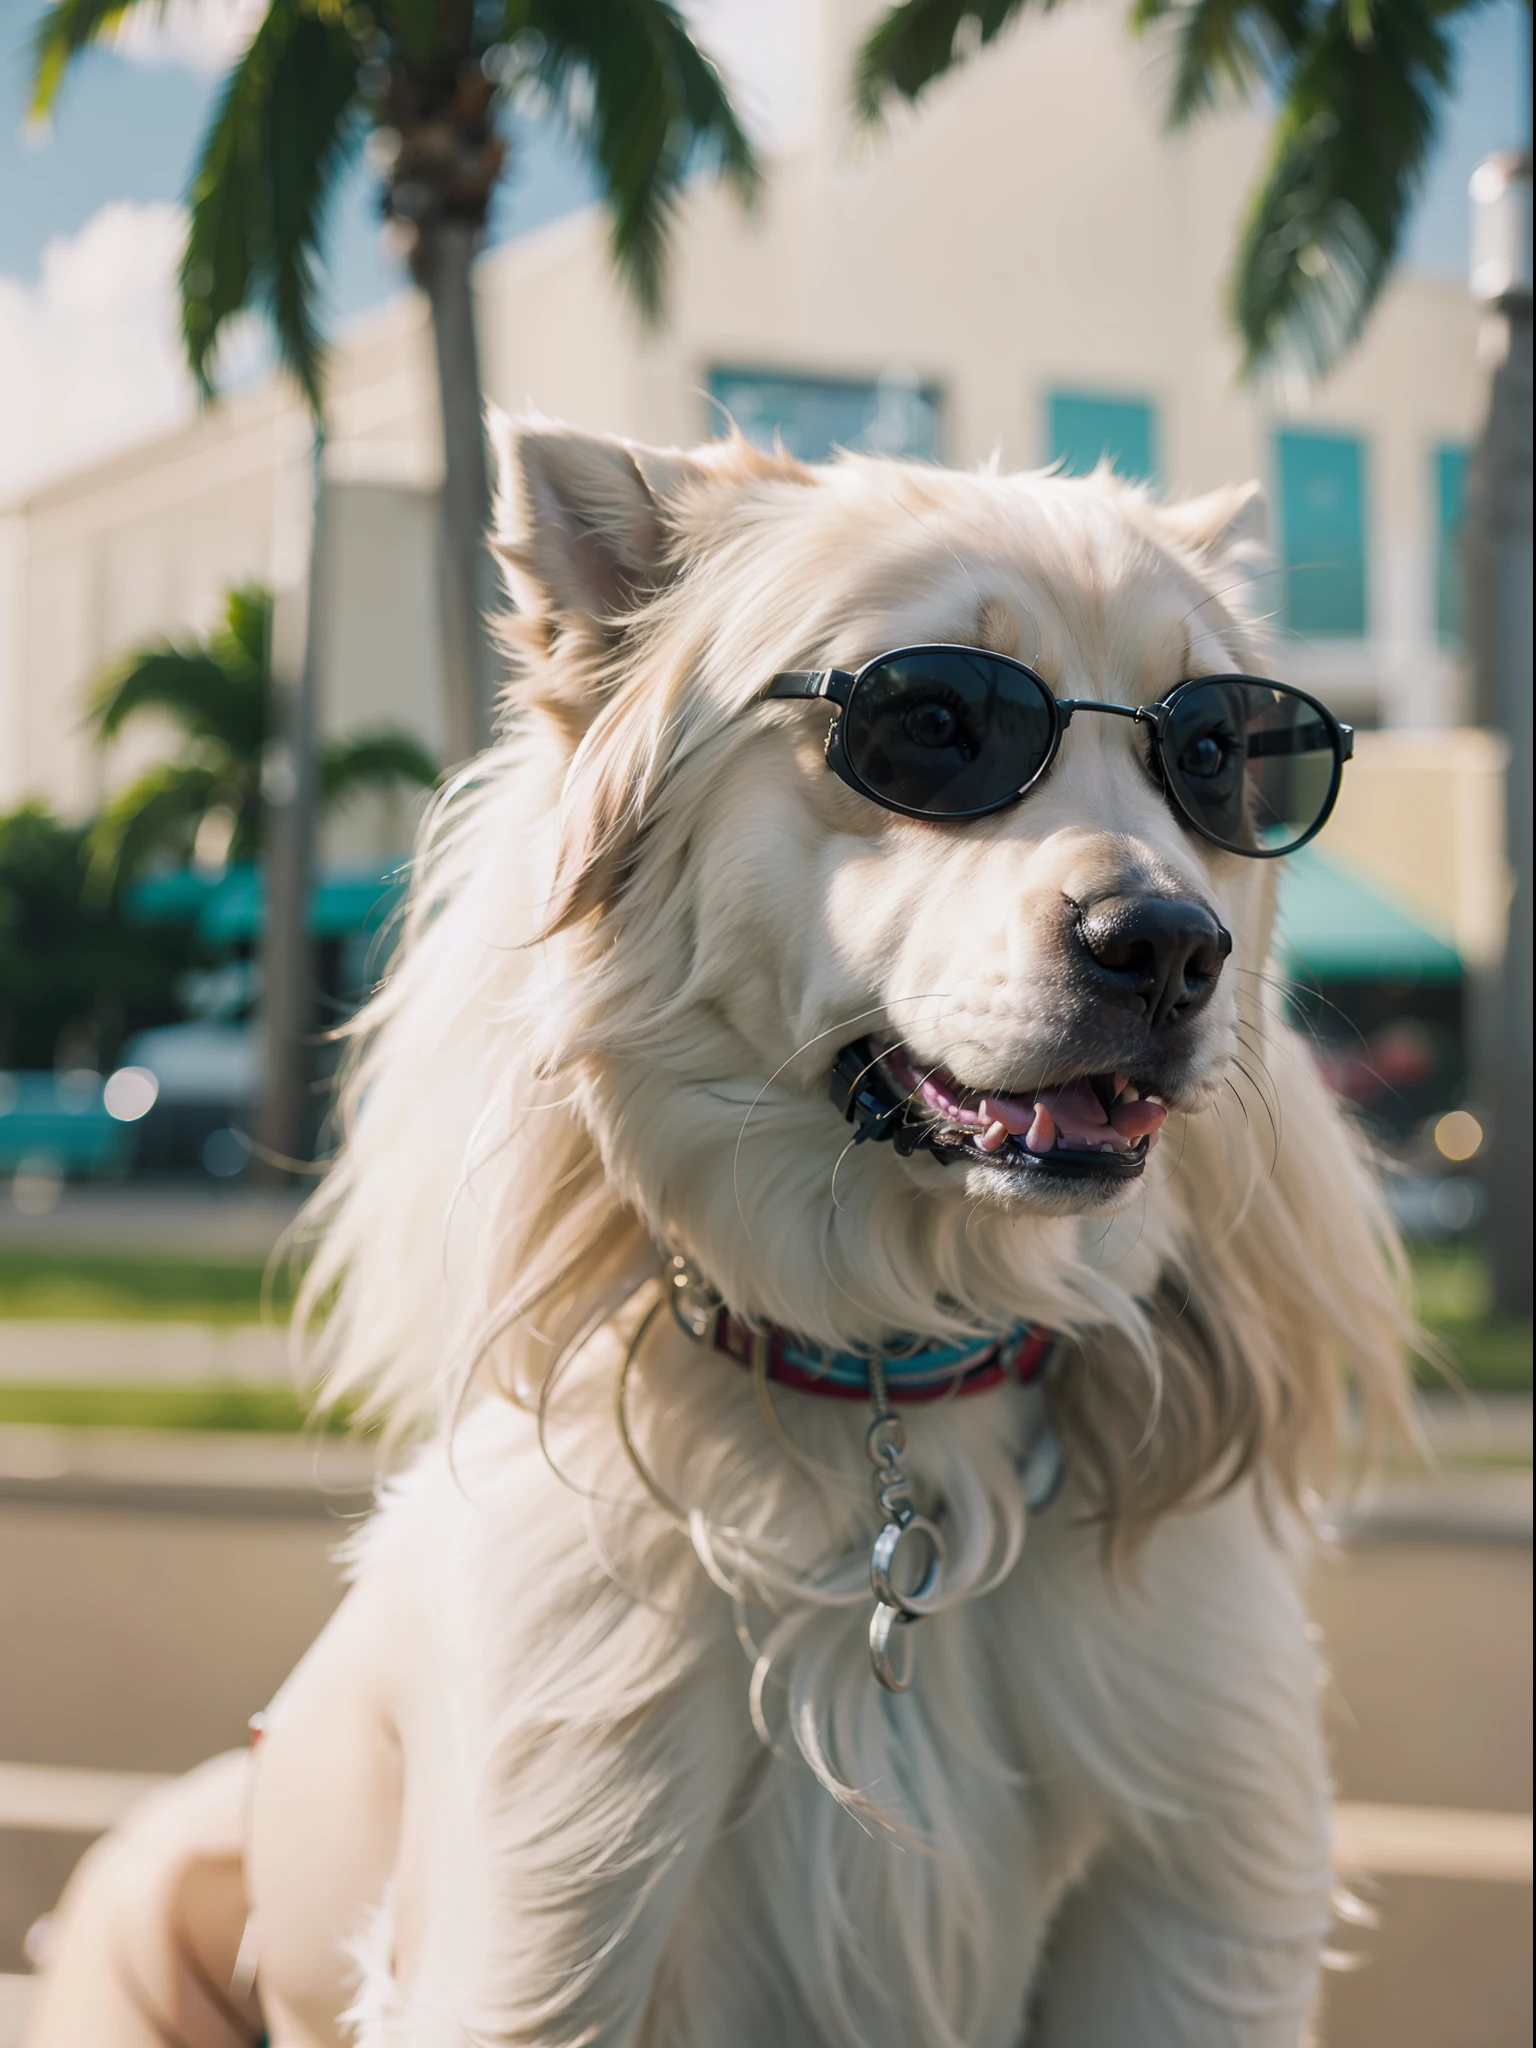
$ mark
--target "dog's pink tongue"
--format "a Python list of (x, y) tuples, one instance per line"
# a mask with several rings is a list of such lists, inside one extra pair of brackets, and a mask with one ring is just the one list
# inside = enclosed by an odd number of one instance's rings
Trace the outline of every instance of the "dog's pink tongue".
[(1143, 1099), (1133, 1102), (1116, 1102), (1110, 1119), (1115, 1130), (1124, 1137), (1133, 1140), (1159, 1131), (1168, 1114), (1165, 1106)]
[(1048, 1111), (1059, 1135), (1069, 1143), (1084, 1144), (1101, 1143), (1110, 1125), (1110, 1119), (1088, 1081), (1083, 1079), (1063, 1086), (1042, 1090), (1036, 1098)]
[(1006, 1132), (1021, 1136), (1029, 1130), (1035, 1114), (1034, 1100), (1005, 1095), (984, 1097), (981, 1106), (981, 1114), (988, 1122), (1001, 1124)]

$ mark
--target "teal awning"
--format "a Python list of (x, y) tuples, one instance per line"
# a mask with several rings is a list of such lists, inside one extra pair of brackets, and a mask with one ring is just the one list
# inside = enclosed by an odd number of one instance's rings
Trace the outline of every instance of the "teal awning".
[[(212, 946), (227, 945), (256, 938), (264, 924), (264, 880), (257, 865), (241, 863), (212, 878), (187, 868), (147, 875), (132, 884), (126, 896), (129, 916), (140, 923), (194, 923), (199, 937)], [(311, 893), (308, 922), (310, 932), (318, 938), (341, 938), (379, 929), (404, 890), (407, 876), (403, 863), (384, 868), (370, 867), (326, 870), (318, 878)]]
[(1310, 979), (1339, 981), (1415, 980), (1442, 983), (1459, 980), (1464, 966), (1455, 948), (1375, 882), (1314, 845), (1304, 848), (1285, 862), (1280, 882), (1277, 954), (1294, 971)]
[(148, 872), (128, 884), (123, 898), (129, 920), (139, 925), (172, 925), (191, 923), (232, 871), (226, 870), (221, 874), (209, 874), (189, 866)]
[[(1416, 980), (1443, 983), (1459, 980), (1464, 968), (1455, 947), (1375, 883), (1335, 857), (1308, 846), (1284, 863), (1280, 884), (1277, 954), (1296, 973), (1317, 980)], [(242, 864), (215, 880), (186, 869), (145, 876), (133, 884), (127, 897), (130, 915), (144, 923), (195, 922), (199, 937), (216, 946), (255, 939), (263, 925), (263, 882), (256, 866)], [(311, 895), (309, 929), (318, 938), (339, 938), (380, 929), (404, 891), (408, 872), (401, 866), (335, 869), (322, 873)]]

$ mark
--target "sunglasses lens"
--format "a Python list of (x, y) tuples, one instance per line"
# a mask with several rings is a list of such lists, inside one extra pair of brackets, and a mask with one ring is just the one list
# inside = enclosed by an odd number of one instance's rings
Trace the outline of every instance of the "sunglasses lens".
[(1162, 744), (1162, 767), (1177, 800), (1200, 829), (1222, 845), (1244, 853), (1278, 854), (1300, 843), (1327, 817), (1336, 793), (1342, 764), (1334, 730), (1309, 700), (1279, 685), (1224, 677), (1183, 690), (1176, 696)]
[(974, 815), (1005, 804), (1038, 775), (1050, 757), (1056, 727), (1054, 705), (1046, 689), (1027, 672), (979, 652), (940, 648), (909, 652), (878, 663), (862, 674), (842, 717), (843, 744), (853, 771), (873, 796), (909, 811), (938, 818)]

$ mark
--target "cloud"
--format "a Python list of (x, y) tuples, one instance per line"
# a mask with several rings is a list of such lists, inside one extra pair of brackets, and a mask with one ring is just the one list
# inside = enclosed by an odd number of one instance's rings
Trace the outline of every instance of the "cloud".
[(267, 8), (267, 0), (167, 0), (163, 8), (141, 4), (130, 13), (111, 38), (112, 45), (131, 60), (148, 64), (180, 63), (208, 76), (225, 72), (246, 47)]
[(171, 426), (190, 411), (194, 399), (178, 332), (175, 274), (185, 240), (186, 214), (177, 204), (114, 202), (102, 207), (76, 233), (47, 243), (35, 285), (0, 274), (0, 505), (14, 500), (50, 477), (92, 461)]

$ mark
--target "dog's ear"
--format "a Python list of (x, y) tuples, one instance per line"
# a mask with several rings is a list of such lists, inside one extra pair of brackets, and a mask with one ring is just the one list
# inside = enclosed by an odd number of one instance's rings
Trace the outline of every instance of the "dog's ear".
[(812, 472), (780, 451), (759, 451), (736, 432), (691, 454), (587, 434), (552, 422), (491, 416), (490, 429), (498, 460), (497, 545), (518, 610), (506, 637), (523, 658), (518, 688), (562, 729), (571, 751), (561, 808), (559, 853), (542, 931), (550, 936), (612, 900), (645, 819), (648, 794), (662, 773), (677, 728), (671, 683), (637, 679), (619, 657), (630, 617), (706, 546), (719, 508), (736, 494), (762, 483), (812, 484)]
[(667, 572), (669, 533), (663, 505), (703, 472), (679, 451), (646, 450), (613, 438), (587, 434), (555, 423), (529, 419), (514, 421), (494, 412), (489, 423), (498, 481), (494, 542), (520, 614), (608, 639), (617, 621), (663, 581)]
[(1163, 529), (1176, 543), (1199, 556), (1222, 558), (1239, 548), (1264, 544), (1269, 536), (1267, 506), (1262, 485), (1255, 480), (1245, 484), (1221, 487), (1198, 498), (1160, 508), (1157, 516)]

